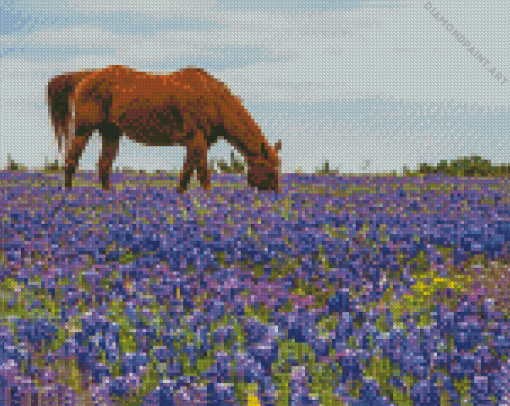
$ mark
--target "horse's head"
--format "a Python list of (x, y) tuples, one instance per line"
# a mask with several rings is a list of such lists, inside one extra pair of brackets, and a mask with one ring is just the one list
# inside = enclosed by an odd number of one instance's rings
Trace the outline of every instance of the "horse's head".
[(252, 158), (248, 160), (248, 184), (252, 187), (256, 187), (260, 190), (271, 190), (279, 193), (281, 192), (279, 181), (281, 173), (281, 167), (278, 152), (281, 148), (281, 140), (273, 147), (269, 146), (264, 143), (261, 144), (261, 155)]

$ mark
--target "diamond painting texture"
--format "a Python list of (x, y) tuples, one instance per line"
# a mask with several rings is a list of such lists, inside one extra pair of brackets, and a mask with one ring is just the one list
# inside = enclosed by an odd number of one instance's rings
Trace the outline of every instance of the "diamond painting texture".
[(508, 405), (510, 401), (510, 305), (508, 301), (510, 218), (508, 139), (510, 134), (508, 49), (510, 5), (502, 0), (489, 0), (482, 5), (451, 1), (370, 0), (210, 1), (177, 2), (33, 0), (0, 4), (0, 161), (0, 382), (0, 405), (341, 405)]

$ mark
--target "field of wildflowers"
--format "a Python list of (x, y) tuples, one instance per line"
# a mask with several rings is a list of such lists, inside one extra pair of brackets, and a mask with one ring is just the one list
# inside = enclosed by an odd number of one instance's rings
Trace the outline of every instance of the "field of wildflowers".
[(164, 405), (502, 405), (509, 401), (510, 373), (510, 333), (508, 293), (510, 214), (507, 168), (495, 168), (479, 157), (436, 166), (422, 165), (419, 170), (380, 175), (342, 175), (326, 166), (314, 174), (283, 174), (282, 194), (255, 191), (247, 186), (242, 163), (220, 164), (221, 172), (213, 175), (210, 197), (192, 180), (189, 194), (177, 194), (178, 176), (166, 173), (117, 172), (111, 175), (112, 191), (104, 192), (95, 173), (78, 172), (72, 192), (63, 190), (63, 174), (56, 163), (36, 173), (12, 162), (0, 175), (2, 244), (0, 252), (0, 405), (45, 404)]

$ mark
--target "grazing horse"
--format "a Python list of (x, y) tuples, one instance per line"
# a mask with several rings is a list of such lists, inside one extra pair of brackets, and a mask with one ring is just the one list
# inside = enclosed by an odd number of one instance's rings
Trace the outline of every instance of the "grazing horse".
[[(279, 180), (281, 168), (278, 152), (281, 148), (281, 140), (273, 147), (268, 144), (260, 128), (236, 96), (232, 94), (225, 84), (217, 80), (202, 69), (189, 67), (168, 75), (149, 74), (121, 66), (114, 65), (100, 70), (70, 73), (53, 79), (48, 86), (48, 102), (60, 148), (62, 136), (66, 139), (65, 185), (69, 190), (80, 157), (93, 131), (97, 129), (102, 137), (102, 153), (99, 163), (99, 171), (103, 189), (109, 190), (109, 177), (114, 160), (117, 156), (121, 134), (134, 141), (151, 146), (164, 146), (179, 145), (187, 147), (187, 153), (180, 179), (179, 192), (183, 193), (187, 188), (192, 174), (196, 169), (202, 188), (210, 190), (210, 176), (207, 166), (207, 154), (209, 147), (221, 137), (238, 149), (248, 162), (248, 184), (259, 189), (280, 192)], [(74, 104), (74, 118), (70, 119), (71, 113)]]

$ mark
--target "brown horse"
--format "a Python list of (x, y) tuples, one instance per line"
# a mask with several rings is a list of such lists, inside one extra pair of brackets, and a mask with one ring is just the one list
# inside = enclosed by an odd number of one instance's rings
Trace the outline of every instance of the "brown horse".
[[(179, 193), (183, 193), (187, 188), (192, 174), (196, 169), (202, 188), (210, 190), (210, 175), (207, 168), (207, 154), (209, 147), (221, 137), (238, 149), (245, 157), (248, 163), (248, 184), (259, 189), (280, 192), (279, 179), (281, 168), (278, 152), (281, 148), (281, 140), (273, 148), (268, 144), (259, 127), (237, 97), (232, 94), (226, 85), (199, 68), (187, 68), (169, 75), (149, 74), (121, 66), (110, 66), (101, 70), (70, 73), (53, 79), (48, 86), (48, 102), (60, 148), (62, 136), (69, 141), (65, 161), (65, 185), (69, 190), (80, 157), (93, 131), (97, 129), (102, 137), (102, 153), (99, 163), (99, 172), (104, 190), (109, 189), (109, 175), (119, 147), (120, 137), (124, 134), (134, 141), (155, 146), (181, 145), (187, 147), (187, 153), (180, 179)], [(72, 105), (74, 103), (74, 119), (70, 119)], [(74, 126), (74, 137), (70, 131)]]

